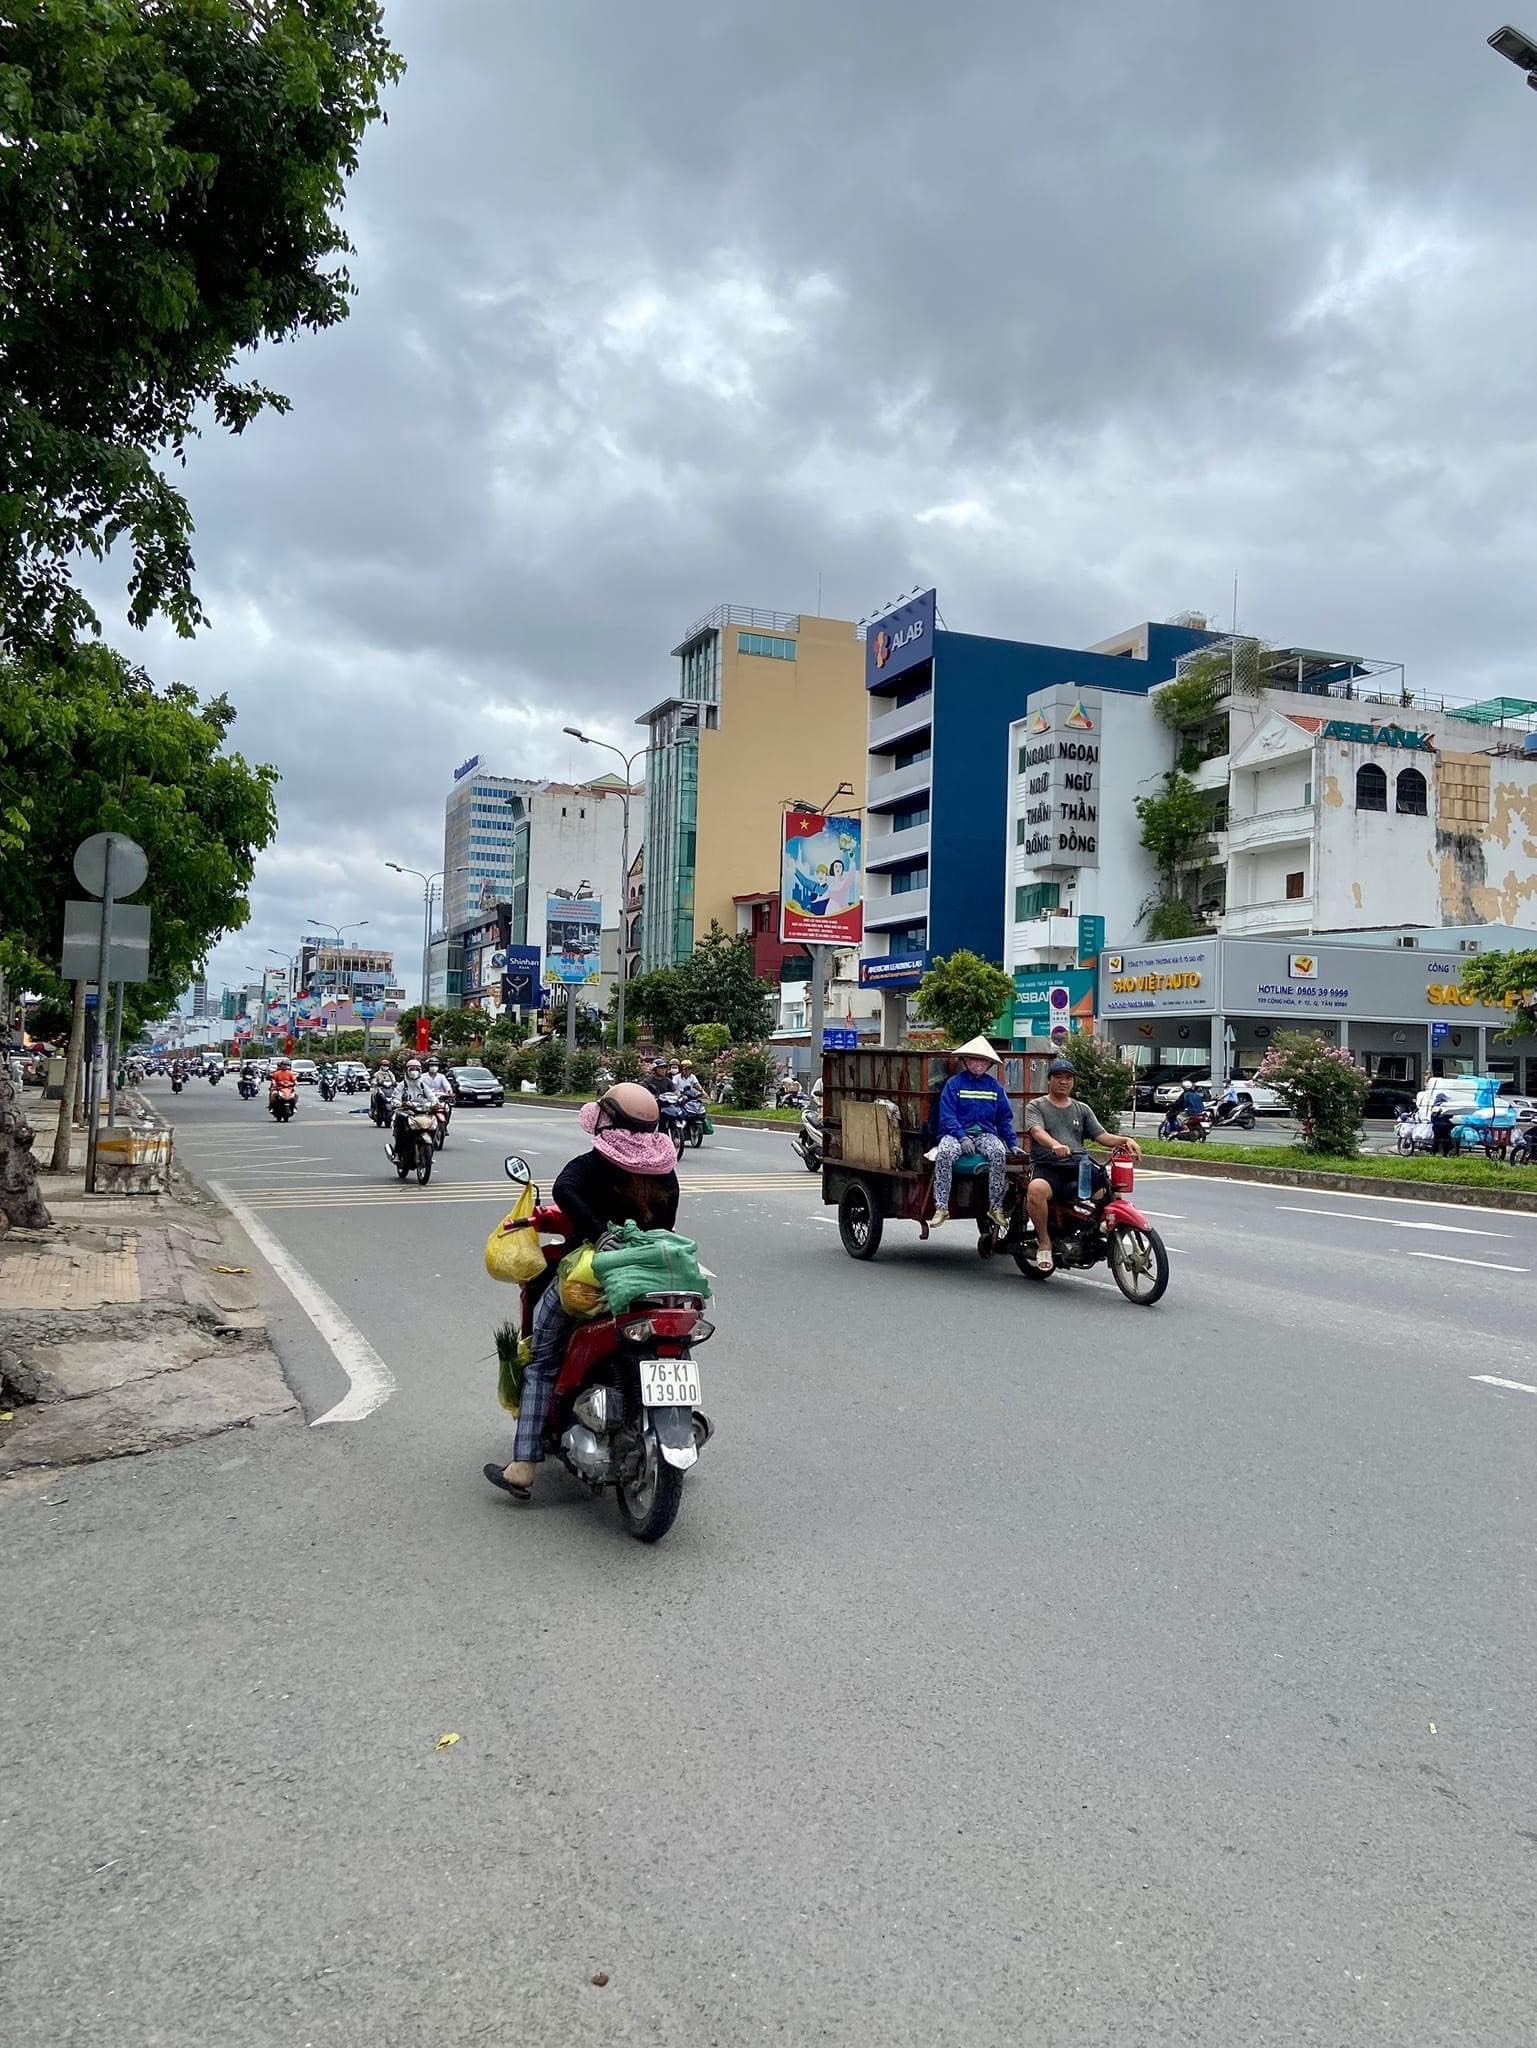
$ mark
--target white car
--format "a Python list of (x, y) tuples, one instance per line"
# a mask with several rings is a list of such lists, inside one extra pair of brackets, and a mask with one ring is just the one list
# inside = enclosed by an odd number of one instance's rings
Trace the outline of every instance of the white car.
[(294, 1058), (289, 1062), (296, 1082), (314, 1084), (318, 1081), (318, 1070), (314, 1061), (301, 1058)]

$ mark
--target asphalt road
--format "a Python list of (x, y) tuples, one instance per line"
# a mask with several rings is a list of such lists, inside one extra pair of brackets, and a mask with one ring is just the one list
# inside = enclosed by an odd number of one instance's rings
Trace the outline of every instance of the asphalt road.
[[(395, 1381), (373, 1414), (77, 1473), (0, 1504), (0, 1705), (11, 1740), (0, 1800), (0, 2039), (10, 2048), (467, 2043), (1201, 2044), (1201, 2048), (1510, 2048), (1529, 2040), (1537, 1966), (1537, 1752), (1533, 1729), (1534, 1219), (1146, 1174), (1138, 1189), (1173, 1249), (1173, 1285), (1157, 1310), (1128, 1307), (1102, 1274), (1034, 1286), (954, 1227), (926, 1246), (896, 1227), (873, 1265), (852, 1263), (782, 1135), (727, 1131), (685, 1163), (683, 1221), (717, 1274), (719, 1335), (700, 1359), (716, 1429), (670, 1537), (648, 1551), (553, 1467), (529, 1510), (492, 1492), (478, 1468), (511, 1448), (495, 1400), (490, 1330), (511, 1304), (480, 1267), (504, 1149), (525, 1152), (547, 1182), (580, 1137), (554, 1109), (461, 1112), (429, 1188), (398, 1187), (368, 1122), (310, 1096), (285, 1130), (221, 1085), (178, 1103), (179, 1145), (336, 1304)], [(348, 1393), (343, 1368), (275, 1278), (269, 1293), (283, 1357), (311, 1420)]]

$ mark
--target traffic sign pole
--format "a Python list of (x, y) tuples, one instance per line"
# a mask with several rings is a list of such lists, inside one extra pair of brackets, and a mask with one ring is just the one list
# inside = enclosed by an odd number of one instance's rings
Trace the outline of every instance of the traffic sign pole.
[(88, 1132), (85, 1189), (87, 1193), (95, 1194), (101, 1105), (100, 1076), (96, 1065), (110, 1047), (106, 1014), (111, 988), (110, 978), (115, 842), (115, 835), (107, 833), (102, 853), (102, 909), (97, 984), (98, 992), (96, 1030), (90, 1066)]

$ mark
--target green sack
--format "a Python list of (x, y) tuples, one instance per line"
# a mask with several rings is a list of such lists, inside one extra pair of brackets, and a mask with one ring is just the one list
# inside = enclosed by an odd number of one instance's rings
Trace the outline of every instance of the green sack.
[(715, 1127), (710, 1117), (706, 1114), (703, 1121), (704, 1131), (706, 1135), (714, 1135)]
[(612, 1313), (622, 1313), (638, 1295), (659, 1292), (693, 1293), (708, 1297), (711, 1291), (708, 1279), (698, 1261), (696, 1242), (668, 1230), (643, 1231), (632, 1221), (624, 1224), (617, 1246), (597, 1252), (592, 1263)]

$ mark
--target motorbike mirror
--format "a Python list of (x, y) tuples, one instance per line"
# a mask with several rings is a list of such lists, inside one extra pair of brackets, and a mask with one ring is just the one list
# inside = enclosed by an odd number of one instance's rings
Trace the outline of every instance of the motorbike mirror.
[(504, 1172), (509, 1179), (519, 1184), (528, 1184), (531, 1180), (531, 1168), (525, 1159), (517, 1155), (504, 1158)]

